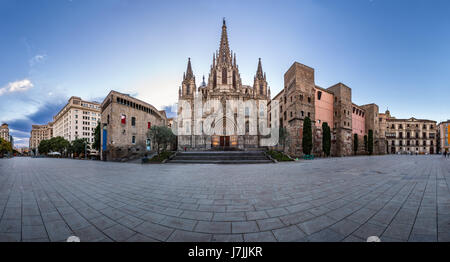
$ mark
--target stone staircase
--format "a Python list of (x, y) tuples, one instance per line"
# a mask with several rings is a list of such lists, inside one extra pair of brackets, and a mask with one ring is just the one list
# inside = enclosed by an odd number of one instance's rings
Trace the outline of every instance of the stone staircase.
[(186, 152), (177, 152), (176, 156), (171, 159), (166, 163), (182, 163), (186, 164), (190, 163), (195, 164), (250, 164), (271, 163), (275, 162), (271, 158), (267, 157), (264, 151), (188, 151)]

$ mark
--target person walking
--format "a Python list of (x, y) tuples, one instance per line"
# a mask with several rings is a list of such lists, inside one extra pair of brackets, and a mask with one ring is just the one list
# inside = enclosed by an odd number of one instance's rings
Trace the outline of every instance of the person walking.
[(447, 156), (447, 150), (445, 150), (443, 154), (444, 158), (448, 157)]

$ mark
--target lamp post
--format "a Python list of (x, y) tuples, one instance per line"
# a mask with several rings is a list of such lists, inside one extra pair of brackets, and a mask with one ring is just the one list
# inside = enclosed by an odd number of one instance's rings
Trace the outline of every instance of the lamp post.
[(87, 144), (85, 141), (85, 161), (87, 158)]

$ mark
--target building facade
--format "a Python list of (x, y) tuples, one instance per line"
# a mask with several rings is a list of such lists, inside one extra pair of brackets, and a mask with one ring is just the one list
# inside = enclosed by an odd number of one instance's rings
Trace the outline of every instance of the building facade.
[(450, 120), (445, 121), (440, 123), (439, 122), (437, 135), (438, 143), (438, 153), (442, 153), (446, 151), (448, 152), (446, 153), (450, 152)]
[(406, 119), (397, 119), (391, 116), (389, 111), (386, 111), (386, 131), (385, 135), (388, 147), (389, 153), (392, 154), (432, 154), (436, 153), (436, 139), (438, 130), (435, 121), (423, 119), (417, 119), (413, 117)]
[[(374, 130), (374, 154), (384, 154), (386, 144), (383, 139), (384, 135), (380, 134), (380, 129), (378, 117), (378, 106), (374, 104), (359, 106), (352, 102), (352, 89), (341, 82), (326, 89), (315, 85), (314, 74), (314, 69), (295, 61), (292, 66), (286, 72), (284, 78), (284, 89), (279, 92), (273, 99), (279, 102), (280, 117), (279, 122), (280, 126), (286, 129), (289, 135), (288, 144), (284, 150), (289, 154), (295, 156), (303, 156), (302, 147), (303, 123), (305, 117), (309, 117), (313, 123), (312, 127), (313, 135), (313, 153), (316, 155), (322, 155), (322, 125), (325, 121), (331, 129), (331, 148), (330, 152), (332, 156), (346, 156), (354, 154), (353, 147), (354, 134), (358, 134), (358, 153), (365, 153), (363, 140), (370, 130)], [(270, 103), (268, 109), (272, 110)]]
[(96, 102), (92, 102), (83, 100), (79, 97), (73, 96), (68, 100), (68, 102), (53, 118), (53, 133), (52, 137), (62, 137), (70, 142), (76, 139), (86, 138), (89, 143), (94, 143), (94, 131), (101, 117), (100, 112), (100, 104)]
[(53, 124), (54, 123), (50, 122), (48, 124), (44, 125), (32, 125), (32, 128), (30, 133), (29, 146), (30, 150), (38, 148), (39, 145), (42, 140), (47, 140), (53, 137)]
[(136, 158), (153, 151), (153, 144), (147, 134), (152, 126), (167, 126), (167, 120), (165, 111), (159, 111), (154, 106), (125, 94), (114, 91), (111, 91), (106, 97), (101, 105), (101, 160), (119, 161)]
[[(179, 90), (179, 104), (177, 124), (178, 134), (178, 149), (183, 150), (238, 149), (242, 150), (260, 147), (260, 140), (262, 136), (259, 127), (259, 119), (263, 117), (267, 121), (267, 115), (262, 116), (257, 113), (260, 107), (270, 101), (270, 90), (267, 85), (266, 76), (262, 68), (261, 59), (259, 59), (256, 72), (252, 86), (242, 84), (238, 66), (236, 60), (236, 55), (230, 51), (226, 24), (224, 19), (223, 23), (219, 51), (214, 54), (207, 82), (206, 84), (204, 76), (201, 85), (197, 87), (190, 59)], [(205, 109), (194, 106), (196, 100), (203, 106), (211, 101), (211, 107)], [(245, 116), (238, 119), (238, 113)]]
[(7, 141), (10, 142), (10, 138), (9, 127), (7, 123), (3, 123), (0, 127), (0, 138), (2, 138)]

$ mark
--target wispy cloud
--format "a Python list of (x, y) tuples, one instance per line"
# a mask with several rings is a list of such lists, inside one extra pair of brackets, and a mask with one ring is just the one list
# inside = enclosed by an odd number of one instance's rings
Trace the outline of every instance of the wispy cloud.
[(33, 83), (28, 79), (25, 79), (17, 81), (8, 83), (7, 85), (1, 88), (0, 89), (0, 96), (4, 94), (18, 92), (22, 92), (34, 87)]
[(32, 67), (36, 65), (37, 64), (42, 63), (47, 59), (47, 55), (45, 54), (40, 54), (36, 55), (29, 60), (29, 64), (31, 68)]

